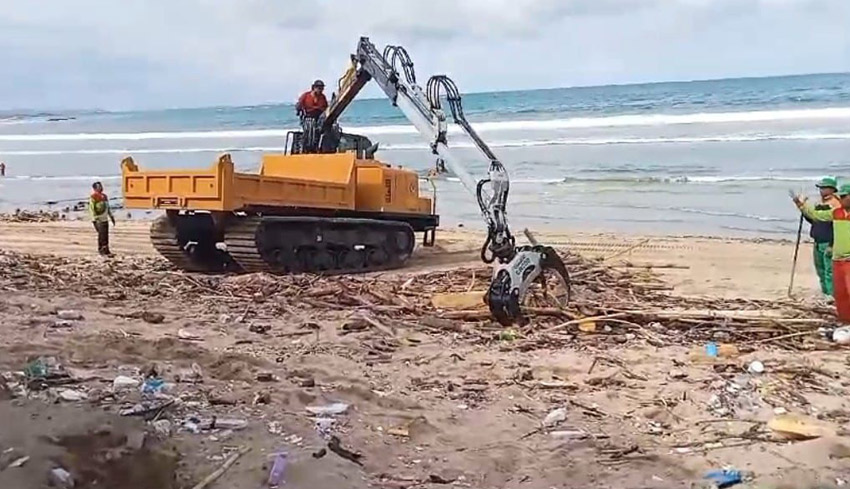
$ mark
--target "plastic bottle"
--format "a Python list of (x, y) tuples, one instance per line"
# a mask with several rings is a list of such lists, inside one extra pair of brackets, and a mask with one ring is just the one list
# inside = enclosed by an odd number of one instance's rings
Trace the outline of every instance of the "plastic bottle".
[(269, 473), (269, 477), (267, 482), (269, 487), (272, 488), (280, 486), (284, 481), (285, 472), (287, 463), (287, 453), (282, 451), (274, 454), (274, 461)]

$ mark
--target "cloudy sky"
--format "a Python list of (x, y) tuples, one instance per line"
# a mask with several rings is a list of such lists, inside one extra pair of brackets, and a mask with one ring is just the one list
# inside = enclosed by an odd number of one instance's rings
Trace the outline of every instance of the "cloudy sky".
[(290, 102), (318, 76), (332, 84), (342, 71), (360, 35), (369, 35), (376, 44), (403, 43), (411, 52), (421, 77), (441, 71), (450, 74), (465, 92), (494, 90), (799, 73), (850, 71), (850, 0), (40, 0), (0, 0), (0, 110), (20, 108), (84, 108), (129, 109)]

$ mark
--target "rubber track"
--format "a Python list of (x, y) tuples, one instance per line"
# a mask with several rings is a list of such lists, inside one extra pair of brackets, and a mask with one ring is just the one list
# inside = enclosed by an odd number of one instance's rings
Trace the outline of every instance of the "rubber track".
[[(339, 224), (344, 225), (361, 224), (365, 227), (376, 227), (380, 226), (391, 227), (406, 226), (411, 232), (411, 242), (415, 244), (415, 238), (409, 225), (399, 221), (383, 221), (370, 219), (340, 218), (279, 217), (271, 216), (267, 217), (241, 217), (229, 225), (226, 231), (225, 238), (228, 254), (246, 273), (256, 273), (260, 272), (277, 273), (272, 267), (267, 264), (260, 254), (256, 241), (257, 231), (263, 224), (275, 222), (287, 222), (296, 225), (310, 223), (321, 223), (327, 225)], [(395, 261), (390, 260), (386, 265), (347, 269), (326, 270), (319, 272), (323, 275), (334, 275), (364, 273), (389, 270), (401, 268), (406, 264), (412, 254), (412, 249), (410, 254), (403, 260)]]
[(181, 248), (177, 240), (177, 231), (171, 223), (167, 216), (160, 216), (152, 222), (150, 229), (150, 239), (155, 250), (179, 269), (192, 272), (205, 272), (212, 271), (211, 269), (195, 262), (188, 257)]

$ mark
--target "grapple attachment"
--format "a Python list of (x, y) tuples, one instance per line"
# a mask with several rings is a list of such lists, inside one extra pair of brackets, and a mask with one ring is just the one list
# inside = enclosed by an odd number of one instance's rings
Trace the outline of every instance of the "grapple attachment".
[(544, 299), (550, 307), (565, 308), (570, 299), (570, 281), (568, 272), (562, 259), (552, 247), (536, 245), (518, 247), (514, 257), (508, 263), (498, 264), (494, 267), (493, 277), (487, 296), (487, 302), (493, 318), (501, 324), (507, 326), (517, 323), (523, 325), (526, 321), (521, 307), (526, 304), (530, 294), (534, 294), (536, 299)]

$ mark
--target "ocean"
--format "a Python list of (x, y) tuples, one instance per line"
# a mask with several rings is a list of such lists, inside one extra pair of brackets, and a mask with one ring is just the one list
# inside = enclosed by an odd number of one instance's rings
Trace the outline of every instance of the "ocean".
[[(826, 174), (850, 178), (850, 74), (811, 75), (465, 94), (464, 107), (468, 118), (508, 168), (513, 183), (507, 213), (513, 228), (581, 230), (712, 235), (734, 235), (794, 238), (799, 215), (787, 196), (789, 188), (816, 197), (815, 181)], [(298, 126), (292, 104), (127, 112), (83, 111), (52, 113), (0, 111), (0, 160), (7, 164), (7, 176), (0, 179), (0, 211), (48, 206), (57, 209), (85, 198), (94, 179), (102, 180), (112, 199), (120, 201), (120, 159), (129, 154), (144, 168), (194, 168), (210, 166), (221, 152), (230, 152), (241, 171), (256, 171), (262, 153), (282, 151), (287, 131)], [(362, 134), (381, 144), (377, 157), (386, 162), (406, 166), (425, 174), (435, 163), (426, 143), (387, 99), (356, 100), (340, 122), (345, 131)], [(454, 177), (438, 183), (437, 204), (445, 226), (477, 227), (483, 225), (474, 200)], [(485, 175), (486, 163), (453, 126), (449, 142), (475, 175)], [(422, 192), (431, 192), (423, 179)]]

